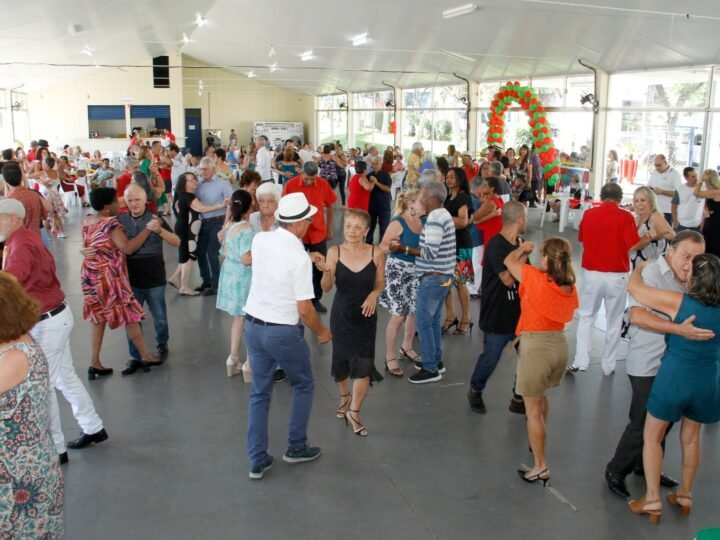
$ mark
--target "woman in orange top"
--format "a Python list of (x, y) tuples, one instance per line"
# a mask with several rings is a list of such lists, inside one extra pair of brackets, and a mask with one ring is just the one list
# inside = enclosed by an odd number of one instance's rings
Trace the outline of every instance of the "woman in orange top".
[(567, 240), (554, 236), (544, 241), (540, 250), (542, 258), (539, 269), (522, 262), (534, 249), (533, 242), (525, 242), (507, 256), (504, 262), (508, 270), (520, 284), (519, 291), (521, 306), (521, 313), (516, 332), (520, 342), (517, 372), (516, 392), (524, 398), (526, 410), (528, 436), (534, 459), (534, 465), (530, 470), (518, 469), (519, 476), (526, 482), (542, 481), (544, 486), (550, 477), (545, 455), (545, 423), (548, 413), (548, 401), (544, 394), (546, 389), (560, 385), (568, 360), (568, 346), (563, 331), (566, 323), (571, 320), (578, 305), (575, 277), (571, 262), (571, 246)]

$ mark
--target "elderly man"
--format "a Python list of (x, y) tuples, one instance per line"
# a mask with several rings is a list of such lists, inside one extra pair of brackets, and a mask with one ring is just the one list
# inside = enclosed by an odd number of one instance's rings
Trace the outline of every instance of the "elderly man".
[(24, 227), (39, 234), (44, 222), (47, 219), (50, 208), (50, 203), (41, 195), (37, 191), (29, 189), (23, 184), (22, 172), (18, 164), (14, 162), (7, 162), (2, 167), (2, 174), (9, 189), (6, 197), (20, 201), (25, 210), (24, 219)]
[[(219, 251), (220, 247), (218, 235), (224, 223), (226, 210), (220, 209), (201, 214), (201, 225), (197, 241), (197, 257), (201, 275), (202, 283), (196, 290), (206, 296), (216, 295), (218, 285), (220, 270)], [(229, 183), (215, 176), (215, 165), (212, 158), (205, 157), (200, 162), (197, 170), (200, 176), (196, 194), (201, 203), (206, 206), (214, 206), (231, 197), (233, 190)]]
[(127, 187), (132, 181), (133, 174), (139, 170), (139, 163), (137, 159), (131, 156), (127, 156), (124, 161), (124, 173), (119, 176), (116, 180), (116, 187), (120, 208), (119, 213), (121, 214), (128, 211), (124, 196), (125, 191)]
[(262, 181), (268, 181), (273, 180), (272, 172), (273, 154), (267, 147), (268, 140), (266, 136), (260, 135), (255, 138), (256, 151), (256, 164), (255, 169), (258, 174), (260, 174)]
[[(632, 389), (632, 398), (629, 413), (629, 421), (616, 448), (615, 455), (606, 467), (605, 476), (609, 489), (620, 497), (631, 497), (624, 479), (632, 471), (642, 475), (643, 434), (648, 398), (666, 348), (666, 334), (677, 334), (692, 340), (713, 339), (714, 331), (695, 328), (692, 324), (693, 317), (681, 323), (674, 323), (664, 314), (648, 309), (631, 298), (629, 340), (626, 368)], [(643, 282), (655, 288), (683, 293), (687, 291), (687, 281), (694, 257), (704, 252), (705, 244), (702, 235), (694, 231), (681, 231), (671, 241), (667, 255), (642, 269)], [(661, 473), (660, 484), (666, 487), (677, 487), (677, 481)]]
[(606, 317), (606, 332), (602, 366), (603, 373), (607, 376), (614, 372), (622, 323), (622, 315), (625, 307), (628, 277), (630, 269), (629, 251), (634, 250), (640, 240), (633, 215), (619, 207), (623, 195), (622, 188), (617, 184), (605, 184), (601, 190), (601, 206), (588, 210), (581, 221), (578, 238), (583, 245), (579, 316), (575, 359), (567, 368), (568, 372), (586, 371), (590, 362), (591, 329), (601, 303), (605, 303)]
[(317, 459), (321, 452), (320, 448), (308, 446), (307, 429), (313, 400), (314, 380), (310, 363), (310, 351), (304, 336), (304, 324), (317, 336), (319, 343), (324, 344), (331, 340), (331, 333), (320, 321), (312, 303), (314, 296), (311, 259), (305, 251), (302, 243), (319, 209), (309, 204), (304, 194), (299, 192), (283, 196), (274, 215), (279, 226), (275, 231), (257, 233), (252, 242), (252, 281), (245, 309), (245, 325), (244, 330), (253, 376), (248, 418), (248, 436), (247, 445), (251, 466), (249, 478), (261, 479), (272, 466), (273, 458), (268, 452), (268, 420), (274, 372), (277, 365), (286, 372), (293, 389), (293, 397), (289, 430), (288, 447), (282, 459), (290, 463), (300, 463)]
[(668, 163), (666, 157), (662, 154), (657, 154), (654, 159), (654, 170), (648, 181), (648, 187), (653, 190), (657, 197), (658, 209), (664, 214), (665, 218), (671, 226), (675, 225), (672, 218), (671, 207), (672, 199), (679, 186), (683, 186), (679, 173), (671, 168)]
[(494, 161), (483, 164), (483, 180), (487, 180), (487, 178), (494, 177), (498, 179), (499, 185), (499, 191), (497, 194), (502, 198), (504, 202), (509, 202), (511, 198), (512, 192), (511, 188), (504, 174), (503, 166), (500, 161)]
[(392, 179), (389, 173), (382, 170), (383, 160), (382, 156), (376, 156), (371, 159), (369, 163), (373, 169), (367, 175), (367, 179), (374, 186), (370, 193), (369, 209), (370, 219), (370, 225), (366, 241), (369, 245), (374, 243), (374, 236), (376, 225), (379, 225), (379, 241), (382, 240), (391, 218), (391, 206), (392, 202), (391, 193)]
[(422, 366), (418, 373), (409, 377), (409, 382), (416, 384), (430, 383), (442, 380), (442, 374), (446, 371), (442, 357), (441, 315), (445, 299), (453, 283), (456, 255), (455, 227), (452, 217), (444, 207), (444, 203), (447, 197), (447, 189), (443, 183), (431, 182), (422, 187), (421, 202), (428, 215), (420, 236), (419, 247), (415, 248), (401, 244), (400, 239), (392, 239), (389, 245), (390, 252), (410, 254), (416, 256), (416, 270), (420, 280), (416, 303), (416, 323), (421, 348)]
[[(307, 251), (312, 253), (327, 254), (327, 241), (333, 238), (334, 213), (333, 206), (338, 197), (328, 182), (324, 179), (318, 176), (318, 165), (313, 161), (304, 163), (302, 174), (288, 181), (284, 186), (283, 195), (294, 193), (303, 193), (308, 201), (320, 211), (313, 214), (313, 222), (308, 229), (302, 240)], [(322, 272), (313, 266), (313, 285), (315, 293), (313, 304), (319, 313), (327, 313), (327, 308), (320, 302), (323, 292), (320, 284), (322, 277)], [(325, 214), (323, 210), (327, 210), (327, 219)]]
[[(150, 230), (156, 233), (149, 236), (139, 249), (126, 258), (130, 283), (136, 300), (144, 307), (146, 299), (153, 318), (158, 355), (162, 363), (167, 358), (169, 351), (167, 343), (169, 338), (166, 304), (165, 300), (166, 274), (163, 252), (163, 241), (174, 247), (179, 247), (180, 239), (166, 222), (146, 209), (147, 197), (145, 190), (136, 184), (130, 184), (124, 193), (129, 212), (118, 216), (118, 221), (123, 225), (128, 240), (134, 238), (150, 224)], [(127, 374), (132, 373), (142, 366), (141, 355), (128, 337), (128, 345), (131, 358), (126, 371), (130, 370)]]
[(70, 404), (74, 415), (82, 430), (80, 437), (66, 444), (62, 430), (56, 391), (49, 392), (50, 433), (62, 463), (68, 463), (66, 448), (82, 448), (91, 444), (106, 441), (108, 435), (88, 393), (75, 372), (70, 344), (70, 336), (74, 323), (72, 314), (58, 280), (53, 256), (42, 243), (39, 235), (23, 226), (25, 209), (19, 201), (12, 199), (2, 199), (0, 203), (0, 243), (5, 242), (3, 269), (15, 276), (26, 292), (41, 305), (41, 315), (30, 333), (47, 357), (50, 384), (59, 390)]

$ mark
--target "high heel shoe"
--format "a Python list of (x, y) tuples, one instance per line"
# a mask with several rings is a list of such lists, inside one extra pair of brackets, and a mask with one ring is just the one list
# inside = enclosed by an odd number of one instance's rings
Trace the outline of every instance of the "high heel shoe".
[[(405, 350), (404, 348), (400, 347), (399, 351), (402, 358), (411, 362), (412, 362), (416, 369), (420, 369), (422, 366), (422, 361), (420, 356), (416, 352), (411, 349)], [(408, 354), (411, 350), (415, 355), (411, 356)]]
[[(671, 492), (667, 494), (667, 499), (670, 504), (674, 506), (678, 506), (683, 517), (689, 517), (692, 509), (692, 499), (691, 495), (684, 495), (680, 494), (676, 491), (677, 492)], [(681, 504), (679, 500), (684, 500), (689, 502), (691, 504)]]
[(647, 509), (648, 505), (660, 504), (660, 500), (650, 501), (645, 501), (645, 497), (643, 497), (638, 500), (633, 500), (629, 501), (629, 507), (632, 512), (639, 515), (646, 514), (648, 515), (651, 522), (655, 524), (659, 524), (661, 519), (662, 511), (662, 507), (655, 509)]
[[(459, 321), (456, 317), (454, 320), (448, 319), (445, 320), (443, 325), (441, 328), (441, 334), (444, 335), (448, 333), (450, 329), (454, 326), (457, 327), (459, 323)], [(446, 324), (449, 322), (451, 324)]]
[(542, 481), (543, 487), (545, 487), (550, 478), (550, 475), (547, 468), (534, 475), (528, 477), (526, 475), (528, 471), (523, 469), (518, 469), (517, 472), (520, 477), (524, 481), (528, 483), (534, 483), (538, 481)]
[(395, 377), (399, 377), (400, 378), (404, 376), (403, 370), (399, 367), (389, 368), (388, 366), (388, 362), (395, 362), (396, 365), (398, 365), (398, 361), (397, 358), (393, 358), (389, 359), (386, 358), (384, 362), (385, 366), (385, 371), (391, 375)]
[(97, 379), (98, 376), (107, 376), (112, 374), (114, 370), (111, 368), (95, 368), (91, 366), (88, 369), (88, 379), (91, 381)]
[(464, 321), (459, 323), (459, 325), (457, 325), (456, 329), (453, 333), (453, 335), (465, 335), (467, 332), (472, 330), (474, 323), (471, 321)]
[[(353, 410), (348, 408), (347, 412), (345, 414), (345, 419), (346, 425), (349, 425), (353, 430), (354, 434), (358, 436), (365, 437), (368, 435), (367, 429), (355, 418), (349, 413), (359, 413), (359, 410)], [(355, 425), (360, 426), (355, 429)]]
[(229, 355), (227, 358), (226, 363), (227, 375), (229, 378), (241, 373), (242, 372), (240, 364), (240, 358), (235, 356)]
[(339, 419), (346, 419), (346, 414), (349, 407), (351, 403), (351, 395), (349, 394), (339, 396), (342, 398), (341, 404), (337, 411), (336, 416)]

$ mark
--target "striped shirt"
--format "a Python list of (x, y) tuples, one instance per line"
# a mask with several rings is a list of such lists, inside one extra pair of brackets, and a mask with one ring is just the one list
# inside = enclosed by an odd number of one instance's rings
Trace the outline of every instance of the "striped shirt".
[(449, 212), (444, 208), (439, 208), (431, 211), (421, 232), (419, 246), (421, 254), (416, 259), (416, 268), (419, 275), (435, 272), (453, 276), (456, 262), (456, 239), (454, 222)]

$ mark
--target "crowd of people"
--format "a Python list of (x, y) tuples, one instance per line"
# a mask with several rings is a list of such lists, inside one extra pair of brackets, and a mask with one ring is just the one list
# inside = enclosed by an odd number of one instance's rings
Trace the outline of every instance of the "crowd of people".
[[(684, 182), (660, 154), (647, 186), (635, 189), (632, 213), (621, 207), (624, 192), (610, 172), (596, 206), (585, 211), (577, 237), (583, 247), (580, 272), (573, 269), (571, 244), (562, 237), (547, 237), (539, 247), (526, 240), (529, 208), (549, 203), (553, 188), (543, 180), (538, 156), (528, 148), (491, 148), (480, 161), (451, 147), (437, 159), (415, 142), (405, 163), (398, 148), (345, 149), (338, 143), (298, 148), (292, 138), (274, 152), (263, 135), (248, 147), (209, 147), (200, 159), (184, 156), (169, 135), (148, 145), (135, 133), (121, 171), (114, 171), (98, 152), (91, 159), (96, 170), (87, 174), (81, 149), (68, 146), (56, 157), (45, 140), (32, 144), (30, 152), (3, 151), (4, 197), (0, 199), (0, 243), (4, 243), (0, 289), (0, 398), (3, 454), (0, 488), (12, 500), (13, 479), (37, 479), (37, 513), (12, 511), (13, 528), (37, 537), (61, 532), (63, 495), (61, 465), (69, 461), (66, 451), (107, 441), (108, 434), (76, 372), (69, 340), (74, 321), (58, 278), (48, 231), (63, 239), (64, 183), (91, 211), (81, 223), (83, 318), (90, 324), (91, 350), (88, 381), (114, 374), (100, 359), (105, 328), (125, 327), (130, 358), (122, 375), (159, 368), (170, 357), (166, 284), (183, 296), (215, 296), (216, 308), (233, 317), (225, 366), (229, 377), (242, 373), (251, 384), (247, 444), (251, 479), (261, 479), (275, 462), (268, 452), (268, 417), (274, 382), (288, 380), (294, 389), (285, 462), (300, 463), (319, 458), (322, 449), (307, 442), (314, 381), (304, 327), (332, 348), (331, 375), (339, 388), (337, 415), (357, 436), (367, 437), (371, 431), (361, 414), (372, 385), (384, 380), (374, 361), (379, 305), (391, 314), (385, 330), (384, 374), (420, 385), (441, 381), (447, 370), (442, 340), (472, 333), (471, 298), (479, 298), (483, 346), (470, 379), (466, 398), (472, 412), (487, 413), (483, 393), (505, 349), (514, 345), (518, 354), (516, 378), (509, 399), (509, 411), (525, 415), (534, 465), (517, 471), (523, 481), (547, 483), (551, 475), (546, 449), (547, 390), (589, 369), (591, 328), (603, 303), (607, 325), (601, 367), (606, 376), (615, 371), (621, 334), (629, 340), (627, 371), (633, 391), (629, 423), (604, 474), (611, 492), (630, 498), (624, 478), (633, 471), (644, 473), (648, 491), (629, 506), (657, 523), (662, 512), (659, 485), (677, 488), (667, 499), (687, 516), (692, 506), (692, 485), (700, 458), (700, 425), (720, 421), (720, 258), (720, 182), (716, 171), (683, 169)], [(670, 424), (679, 422), (684, 464), (680, 484), (662, 472), (662, 445)], [(81, 430), (78, 440), (64, 442), (55, 388), (67, 399)], [(571, 360), (564, 328), (578, 314), (577, 344)], [(178, 248), (178, 265), (168, 279), (163, 244)], [(146, 305), (153, 319), (155, 350), (142, 328)], [(197, 260), (202, 283), (192, 286), (192, 265)], [(320, 300), (335, 289), (330, 309)], [(334, 243), (336, 220), (343, 235)], [(567, 186), (581, 191), (577, 176)]]

